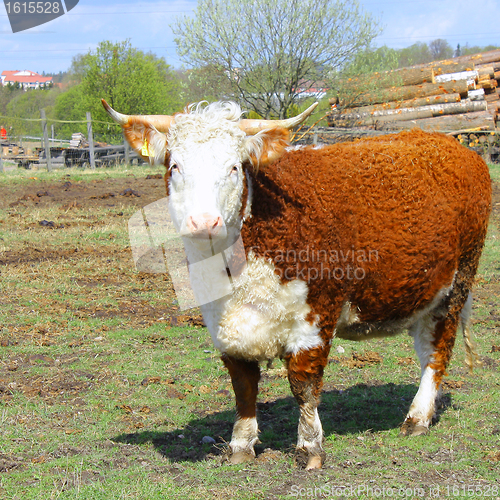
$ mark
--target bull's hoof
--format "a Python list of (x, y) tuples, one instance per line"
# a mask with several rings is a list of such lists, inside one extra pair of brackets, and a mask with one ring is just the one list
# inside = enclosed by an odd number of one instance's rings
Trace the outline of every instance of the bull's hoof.
[(321, 469), (324, 462), (326, 458), (326, 455), (323, 451), (319, 454), (310, 454), (307, 450), (303, 449), (297, 449), (295, 457), (295, 462), (298, 467), (306, 470), (310, 470)]
[(233, 465), (235, 465), (252, 461), (255, 459), (255, 456), (250, 453), (249, 453), (242, 451), (238, 451), (236, 452), (231, 454), (228, 458), (229, 463)]
[(309, 457), (305, 470), (321, 469), (322, 465), (322, 459), (319, 455), (315, 455)]
[(429, 431), (428, 427), (421, 425), (415, 425), (410, 435), (413, 436), (415, 436), (426, 435)]
[(406, 436), (415, 436), (426, 435), (429, 431), (428, 427), (424, 425), (417, 423), (416, 419), (412, 418), (407, 418), (401, 427), (400, 434)]

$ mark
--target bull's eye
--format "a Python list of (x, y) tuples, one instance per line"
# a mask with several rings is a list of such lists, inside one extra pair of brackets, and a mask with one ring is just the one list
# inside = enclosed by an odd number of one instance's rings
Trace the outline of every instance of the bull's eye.
[(180, 168), (178, 164), (174, 163), (172, 163), (169, 168), (170, 177), (172, 181), (172, 186), (177, 186), (182, 182), (183, 178), (183, 176)]
[(239, 170), (238, 165), (234, 165), (231, 169), (230, 174), (230, 178), (233, 183), (236, 186), (238, 184)]

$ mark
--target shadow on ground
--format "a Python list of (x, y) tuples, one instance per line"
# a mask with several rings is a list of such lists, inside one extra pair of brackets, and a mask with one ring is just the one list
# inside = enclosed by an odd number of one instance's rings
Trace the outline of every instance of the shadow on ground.
[[(359, 384), (343, 391), (339, 390), (324, 391), (319, 409), (325, 436), (357, 434), (390, 430), (399, 428), (402, 423), (417, 389), (414, 385), (398, 385), (390, 383), (374, 386)], [(191, 420), (186, 426), (169, 432), (153, 431), (142, 431), (126, 434), (121, 434), (111, 439), (115, 442), (138, 445), (152, 443), (158, 452), (173, 461), (200, 461), (210, 456), (222, 455), (230, 438), (235, 415), (234, 411), (224, 411)], [(261, 444), (256, 446), (257, 457), (266, 447), (285, 453), (293, 451), (296, 442), (299, 413), (298, 405), (292, 396), (257, 404)], [(444, 394), (440, 401), (435, 421), (439, 421), (441, 415), (451, 404), (451, 394)], [(217, 440), (215, 444), (201, 444), (203, 436), (209, 436)]]

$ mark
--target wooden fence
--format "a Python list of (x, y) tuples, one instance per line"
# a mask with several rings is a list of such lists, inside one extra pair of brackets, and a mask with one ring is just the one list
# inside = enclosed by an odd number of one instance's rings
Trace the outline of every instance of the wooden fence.
[[(12, 163), (29, 168), (35, 164), (46, 168), (50, 171), (55, 168), (62, 166), (84, 166), (94, 169), (100, 165), (108, 165), (122, 161), (128, 162), (131, 160), (135, 162), (141, 161), (137, 155), (131, 152), (125, 140), (122, 146), (95, 145), (91, 113), (87, 112), (85, 121), (58, 121), (62, 123), (87, 123), (87, 135), (79, 134), (73, 134), (73, 139), (77, 136), (77, 140), (60, 140), (54, 139), (54, 124), (50, 128), (50, 139), (48, 123), (44, 108), (40, 112), (40, 119), (18, 119), (26, 121), (39, 121), (41, 125), (41, 137), (26, 136), (22, 138), (8, 136), (5, 140), (0, 137), (0, 172), (4, 171), (5, 164)], [(40, 147), (33, 147), (33, 141), (40, 141)], [(66, 147), (55, 147), (56, 143), (65, 144)]]

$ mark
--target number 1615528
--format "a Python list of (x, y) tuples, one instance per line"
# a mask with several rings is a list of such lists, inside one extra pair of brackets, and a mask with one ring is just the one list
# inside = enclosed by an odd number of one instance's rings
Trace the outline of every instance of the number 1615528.
[(61, 2), (37, 1), (33, 1), (31, 2), (9, 2), (5, 3), (7, 14), (57, 14), (61, 13)]

